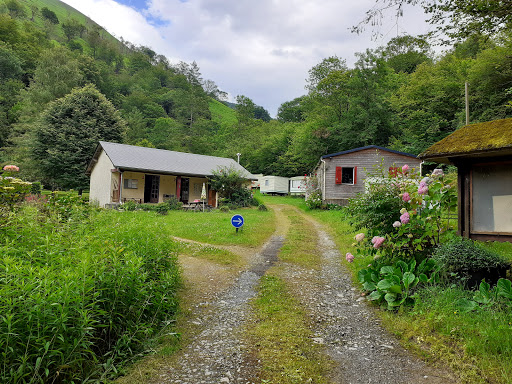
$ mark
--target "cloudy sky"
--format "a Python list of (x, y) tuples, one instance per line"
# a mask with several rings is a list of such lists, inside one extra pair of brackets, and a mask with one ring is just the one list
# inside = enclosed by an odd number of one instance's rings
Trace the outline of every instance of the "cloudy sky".
[(365, 33), (357, 35), (350, 32), (350, 28), (364, 17), (366, 11), (375, 5), (374, 0), (117, 0), (62, 0), (93, 19), (111, 33), (133, 43), (149, 46), (158, 53), (167, 56), (172, 63), (197, 61), (204, 79), (211, 79), (232, 97), (240, 94), (250, 97), (255, 103), (264, 107), (274, 116), (280, 104), (303, 95), (308, 70), (324, 58), (334, 55), (346, 59), (350, 67), (355, 62), (354, 53), (384, 45), (391, 38), (404, 33), (415, 35), (429, 30), (429, 26), (424, 22), (425, 17), (420, 9), (406, 8), (404, 18), (396, 22), (392, 12), (386, 15), (383, 24), (379, 29), (383, 36), (376, 41), (372, 40), (371, 28)]

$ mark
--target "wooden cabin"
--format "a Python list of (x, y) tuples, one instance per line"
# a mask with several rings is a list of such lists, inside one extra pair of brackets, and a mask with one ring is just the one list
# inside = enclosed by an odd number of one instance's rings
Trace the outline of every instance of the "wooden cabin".
[(322, 194), (322, 200), (324, 204), (331, 204), (346, 205), (349, 199), (356, 197), (358, 193), (365, 193), (365, 182), (367, 177), (376, 176), (383, 170), (393, 172), (407, 163), (410, 168), (420, 172), (421, 162), (416, 155), (397, 151), (373, 145), (322, 156), (318, 165), (315, 171)]
[(461, 128), (435, 144), (419, 155), (420, 159), (454, 165), (458, 168), (458, 231), (461, 236), (474, 239), (483, 240), (512, 241), (512, 119), (502, 119), (493, 121), (468, 125)]

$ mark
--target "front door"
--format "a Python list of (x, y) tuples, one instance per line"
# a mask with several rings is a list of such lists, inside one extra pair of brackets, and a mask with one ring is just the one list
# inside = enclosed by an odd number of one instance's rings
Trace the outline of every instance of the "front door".
[(209, 189), (208, 192), (208, 205), (213, 206), (211, 207), (216, 207), (216, 191)]
[(145, 175), (144, 201), (146, 203), (158, 203), (159, 199), (159, 185), (160, 177), (156, 175)]
[(183, 203), (187, 204), (189, 201), (189, 178), (181, 178), (181, 186), (180, 199)]

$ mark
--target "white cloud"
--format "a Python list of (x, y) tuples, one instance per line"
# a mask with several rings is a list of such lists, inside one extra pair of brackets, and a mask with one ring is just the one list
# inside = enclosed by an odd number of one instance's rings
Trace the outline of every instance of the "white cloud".
[[(147, 0), (147, 9), (140, 13), (134, 9), (111, 0), (63, 0), (92, 18), (110, 32), (133, 43), (147, 45), (172, 60), (196, 61), (200, 67), (203, 77), (215, 81), (219, 87), (232, 95), (243, 94), (251, 98), (274, 114), (281, 103), (302, 95), (308, 70), (326, 57), (334, 55), (345, 58), (350, 65), (355, 61), (354, 54), (383, 44), (398, 33), (418, 34), (427, 31), (420, 9), (406, 8), (406, 26), (395, 25), (393, 20), (384, 20), (381, 30), (386, 35), (378, 42), (371, 41), (370, 34), (357, 35), (350, 33), (350, 28), (364, 17), (365, 11), (375, 5), (374, 0), (362, 0), (355, 2), (332, 0), (317, 1), (313, 0)], [(155, 19), (162, 22), (151, 23)]]

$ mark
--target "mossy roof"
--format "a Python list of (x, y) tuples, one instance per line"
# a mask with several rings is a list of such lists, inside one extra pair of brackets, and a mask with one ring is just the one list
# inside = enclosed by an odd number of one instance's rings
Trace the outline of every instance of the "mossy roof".
[(465, 157), (490, 152), (497, 152), (505, 150), (512, 151), (512, 118), (474, 124), (464, 126), (430, 147), (418, 156), (420, 159), (445, 160), (450, 157)]

